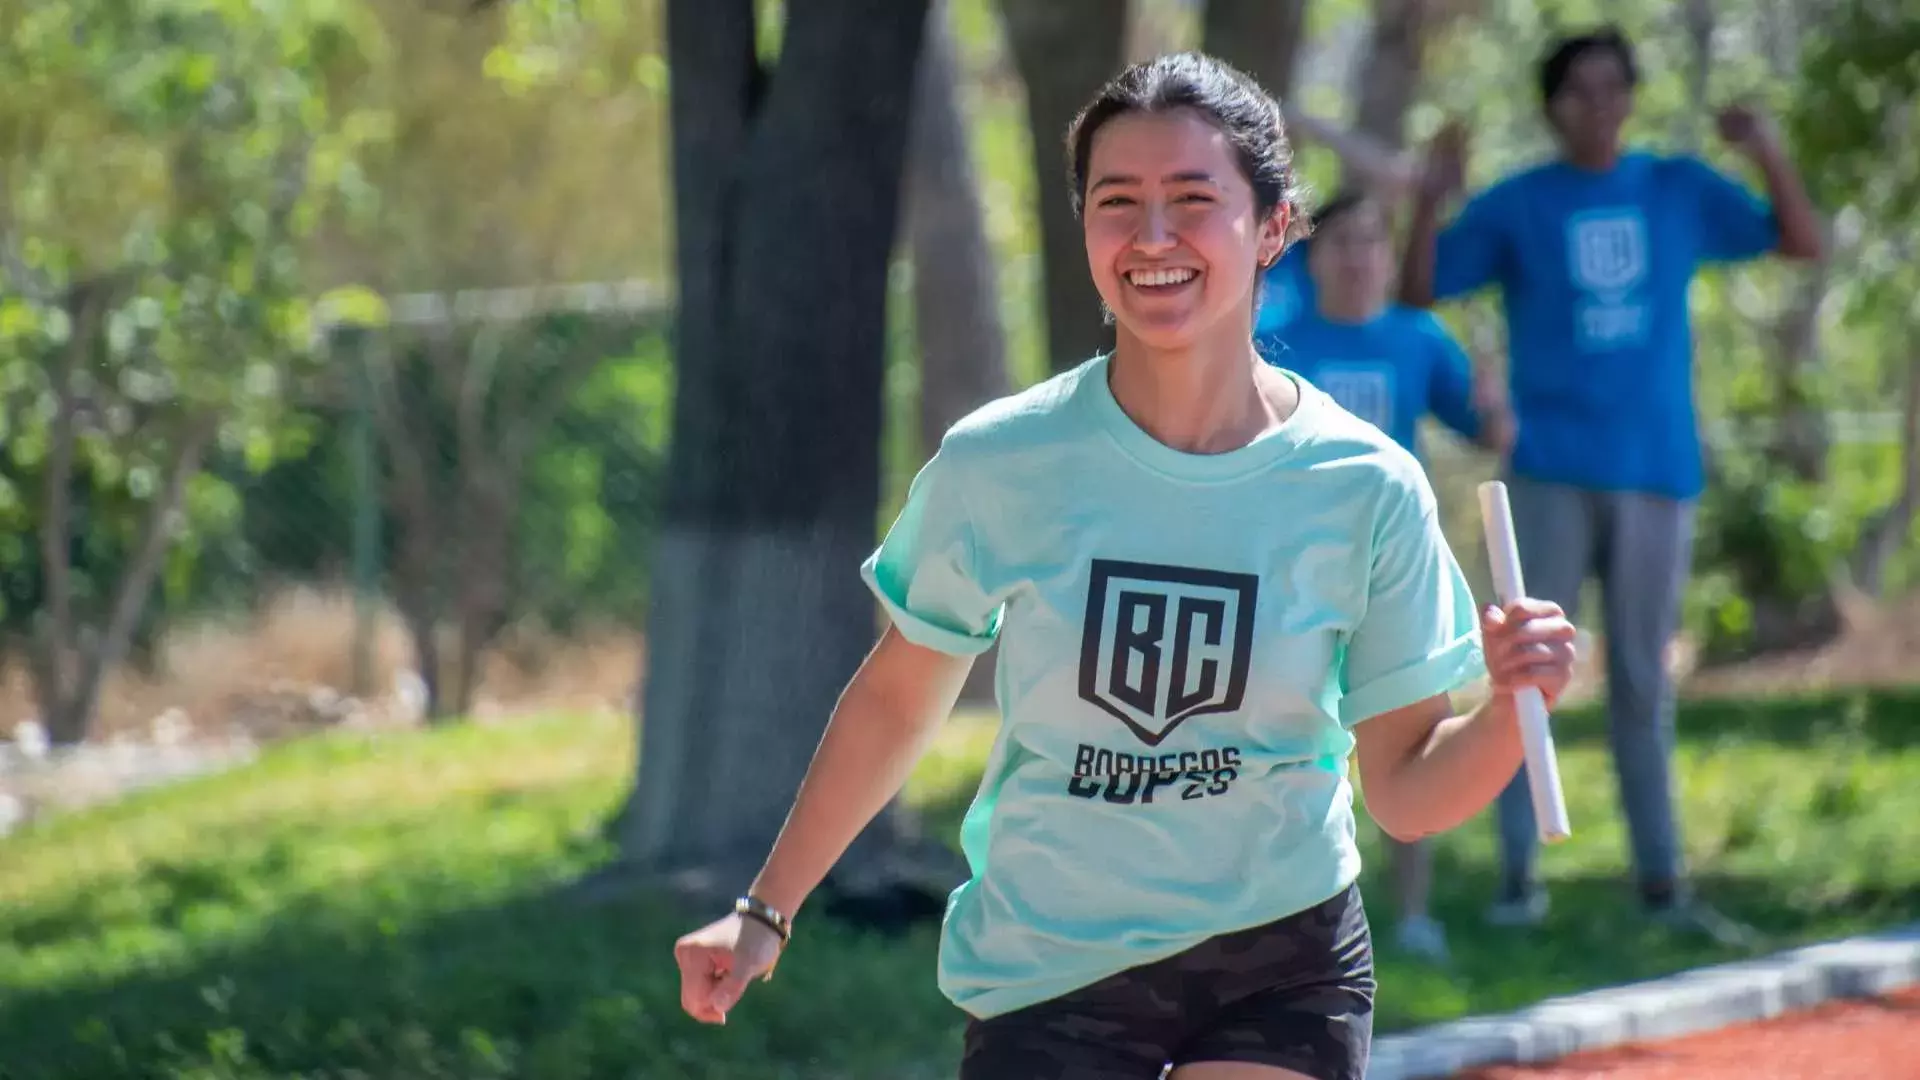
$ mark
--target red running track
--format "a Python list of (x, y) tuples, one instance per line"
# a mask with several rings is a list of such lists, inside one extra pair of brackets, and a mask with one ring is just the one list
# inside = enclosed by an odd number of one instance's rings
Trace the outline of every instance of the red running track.
[(1838, 1001), (1775, 1018), (1661, 1042), (1628, 1045), (1582, 1053), (1541, 1065), (1484, 1067), (1459, 1075), (1458, 1080), (1920, 1080), (1920, 986), (1875, 999)]

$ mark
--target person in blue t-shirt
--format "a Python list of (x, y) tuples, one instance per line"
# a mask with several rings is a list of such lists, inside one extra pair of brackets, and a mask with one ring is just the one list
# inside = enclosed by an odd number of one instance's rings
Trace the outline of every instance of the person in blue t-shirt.
[[(1287, 321), (1283, 331), (1258, 335), (1256, 340), (1266, 361), (1301, 375), (1350, 412), (1380, 429), (1419, 458), (1418, 424), (1429, 412), (1462, 437), (1501, 455), (1508, 449), (1512, 427), (1499, 394), (1483, 382), (1478, 385), (1466, 354), (1431, 313), (1389, 302), (1395, 267), (1388, 215), (1379, 200), (1355, 189), (1338, 194), (1316, 212), (1312, 252), (1306, 261), (1313, 287), (1313, 308)], [(1424, 840), (1404, 844), (1387, 837), (1400, 920), (1397, 939), (1406, 952), (1441, 962), (1447, 954), (1444, 930), (1428, 911), (1432, 863), (1431, 844)]]
[[(1288, 106), (1283, 106), (1288, 131), (1304, 135), (1334, 152), (1346, 174), (1372, 196), (1396, 203), (1415, 192), (1421, 171), (1415, 155), (1397, 149), (1365, 133), (1352, 130)], [(1307, 266), (1313, 238), (1306, 236), (1290, 246), (1276, 262), (1261, 275), (1255, 313), (1256, 343), (1268, 342), (1292, 320), (1314, 308), (1315, 281)]]
[(1314, 302), (1314, 281), (1308, 270), (1308, 255), (1312, 242), (1312, 237), (1305, 237), (1293, 244), (1271, 267), (1261, 274), (1256, 286), (1258, 292), (1254, 328), (1257, 345), (1263, 346), (1275, 340), (1275, 336), (1304, 312), (1310, 309)]
[[(1499, 393), (1486, 381), (1477, 382), (1470, 361), (1457, 342), (1431, 313), (1392, 302), (1394, 261), (1387, 210), (1379, 200), (1355, 189), (1341, 192), (1316, 212), (1312, 254), (1306, 260), (1313, 306), (1290, 320), (1283, 331), (1257, 333), (1256, 343), (1267, 361), (1307, 377), (1350, 411), (1380, 428), (1418, 457), (1418, 420), (1430, 413), (1463, 438), (1503, 454), (1512, 434)], [(1483, 412), (1492, 424), (1483, 430)]]
[[(1664, 661), (1689, 567), (1695, 499), (1704, 483), (1695, 412), (1688, 288), (1699, 268), (1772, 254), (1815, 259), (1822, 248), (1819, 220), (1769, 120), (1744, 106), (1725, 107), (1716, 117), (1720, 136), (1764, 177), (1766, 201), (1696, 157), (1623, 149), (1621, 132), (1632, 111), (1638, 72), (1631, 44), (1611, 27), (1556, 42), (1539, 67), (1539, 90), (1561, 152), (1555, 159), (1509, 176), (1469, 200), (1445, 231), (1437, 229), (1439, 205), (1460, 185), (1465, 145), (1456, 128), (1436, 140), (1415, 208), (1401, 276), (1403, 301), (1420, 306), (1494, 287), (1503, 299), (1508, 332), (1510, 395), (1518, 428), (1508, 479), (1526, 585), (1573, 611), (1586, 577), (1597, 573), (1603, 590), (1610, 734), (1642, 901), (1660, 921), (1727, 939), (1745, 939), (1745, 932), (1698, 902), (1685, 887), (1672, 792), (1672, 694)], [(1534, 879), (1535, 830), (1525, 777), (1519, 776), (1497, 802), (1505, 880), (1489, 916), (1499, 924), (1528, 924), (1544, 917), (1547, 898)]]
[[(968, 1017), (959, 1080), (1152, 1079), (1231, 1075), (1249, 1080), (1361, 1080), (1367, 1074), (1376, 981), (1364, 906), (1349, 763), (1365, 783), (1367, 812), (1388, 832), (1408, 840), (1452, 828), (1480, 811), (1516, 772), (1523, 756), (1514, 694), (1528, 686), (1556, 699), (1572, 675), (1574, 627), (1549, 603), (1477, 604), (1441, 529), (1430, 483), (1413, 456), (1296, 375), (1263, 363), (1251, 344), (1254, 280), (1299, 230), (1298, 195), (1278, 106), (1252, 79), (1207, 56), (1184, 52), (1135, 65), (1117, 75), (1076, 118), (1068, 136), (1074, 199), (1091, 275), (1116, 324), (1114, 348), (956, 422), (915, 478), (900, 514), (859, 570), (890, 624), (841, 697), (761, 872), (725, 915), (675, 942), (683, 1010), (704, 1023), (726, 1023), (751, 981), (771, 975), (807, 898), (900, 787), (952, 708), (973, 659), (998, 640), (999, 730), (958, 836), (972, 876), (952, 894), (942, 927), (937, 984)], [(1448, 696), (1486, 673), (1488, 697), (1464, 712)]]

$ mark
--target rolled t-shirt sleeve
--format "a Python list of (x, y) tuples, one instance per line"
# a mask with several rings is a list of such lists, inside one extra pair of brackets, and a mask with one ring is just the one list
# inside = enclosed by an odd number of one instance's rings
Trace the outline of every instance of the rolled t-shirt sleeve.
[(977, 655), (991, 646), (998, 632), (1002, 601), (984, 590), (978, 580), (977, 536), (968, 512), (960, 469), (944, 447), (930, 459), (912, 481), (905, 505), (880, 545), (861, 566), (862, 577), (882, 603), (902, 636), (916, 644), (952, 655)]
[(1712, 263), (1738, 262), (1757, 258), (1776, 249), (1781, 236), (1773, 207), (1743, 185), (1697, 158), (1675, 159), (1674, 166), (1683, 185), (1690, 189), (1696, 204), (1700, 260)]
[(1489, 285), (1504, 285), (1508, 276), (1510, 255), (1507, 249), (1505, 219), (1511, 192), (1503, 185), (1485, 191), (1468, 202), (1453, 222), (1436, 236), (1432, 285), (1434, 300), (1445, 300), (1469, 294)]
[(1470, 360), (1460, 346), (1431, 313), (1421, 312), (1417, 321), (1430, 357), (1428, 396), (1428, 406), (1431, 412), (1452, 430), (1469, 440), (1479, 438), (1482, 422), (1473, 399), (1473, 374)]
[(1485, 674), (1476, 605), (1470, 589), (1444, 535), (1436, 504), (1423, 475), (1408, 479), (1374, 530), (1371, 572), (1364, 611), (1345, 643), (1341, 681), (1340, 721), (1347, 726), (1457, 689)]

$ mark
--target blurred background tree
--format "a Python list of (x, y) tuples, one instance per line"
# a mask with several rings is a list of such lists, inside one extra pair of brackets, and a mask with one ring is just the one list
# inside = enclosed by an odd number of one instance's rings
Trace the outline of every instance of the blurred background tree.
[(8, 656), (28, 658), (41, 718), (56, 743), (78, 742), (88, 734), (103, 680), (128, 654), (156, 583), (176, 598), (192, 588), (198, 551), (238, 520), (235, 492), (208, 464), (259, 471), (301, 444), (304, 424), (286, 408), (312, 357), (311, 288), (302, 249), (329, 208), (371, 195), (357, 180), (354, 162), (380, 126), (347, 99), (346, 89), (366, 72), (374, 34), (366, 11), (348, 3), (262, 8), (172, 2), (132, 5), (82, 2), (5, 5), (0, 22), (10, 27), (0, 58), (8, 90), (0, 106), (0, 281), (0, 377), (6, 388), (4, 487), (9, 540), (0, 550)]

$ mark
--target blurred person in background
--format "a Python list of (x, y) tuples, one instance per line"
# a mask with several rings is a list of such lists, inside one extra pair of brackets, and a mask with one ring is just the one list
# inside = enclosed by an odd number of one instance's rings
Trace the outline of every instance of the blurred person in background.
[[(1430, 413), (1463, 438), (1497, 454), (1505, 454), (1511, 443), (1512, 425), (1498, 388), (1490, 379), (1476, 379), (1466, 354), (1431, 313), (1390, 302), (1395, 263), (1388, 212), (1379, 199), (1356, 189), (1338, 194), (1317, 212), (1308, 267), (1313, 284), (1313, 308), (1291, 319), (1282, 331), (1261, 334), (1261, 354), (1268, 362), (1301, 375), (1359, 418), (1370, 422), (1419, 459), (1418, 421)], [(1409, 953), (1438, 963), (1447, 960), (1445, 932), (1428, 908), (1432, 877), (1431, 841), (1403, 843), (1387, 835), (1398, 912), (1397, 943)]]
[[(1631, 43), (1617, 30), (1605, 28), (1556, 40), (1537, 68), (1538, 90), (1559, 151), (1553, 159), (1512, 174), (1471, 198), (1443, 231), (1440, 207), (1462, 187), (1466, 142), (1454, 129), (1435, 141), (1415, 206), (1401, 274), (1402, 301), (1417, 307), (1495, 287), (1504, 303), (1510, 358), (1508, 383), (1518, 429), (1507, 477), (1527, 589), (1574, 612), (1586, 577), (1597, 574), (1602, 590), (1610, 738), (1643, 909), (1660, 922), (1736, 944), (1752, 934), (1698, 901), (1685, 885), (1673, 792), (1673, 700), (1664, 651), (1677, 625), (1690, 564), (1695, 501), (1704, 483), (1695, 411), (1688, 289), (1700, 267), (1774, 254), (1817, 259), (1823, 242), (1817, 216), (1770, 120), (1739, 104), (1717, 113), (1718, 134), (1764, 178), (1765, 200), (1695, 156), (1660, 154), (1623, 146), (1622, 131), (1633, 111), (1639, 72)], [(1488, 919), (1501, 925), (1527, 925), (1545, 918), (1549, 902), (1535, 875), (1536, 831), (1525, 777), (1518, 775), (1496, 803), (1504, 873)]]
[[(1344, 169), (1369, 195), (1394, 205), (1413, 196), (1422, 177), (1422, 165), (1416, 154), (1398, 150), (1379, 140), (1285, 105), (1282, 112), (1289, 132), (1312, 140), (1335, 153)], [(1256, 346), (1276, 341), (1275, 334), (1314, 305), (1314, 281), (1307, 266), (1312, 237), (1305, 237), (1291, 245), (1277, 262), (1261, 274), (1255, 317)]]

